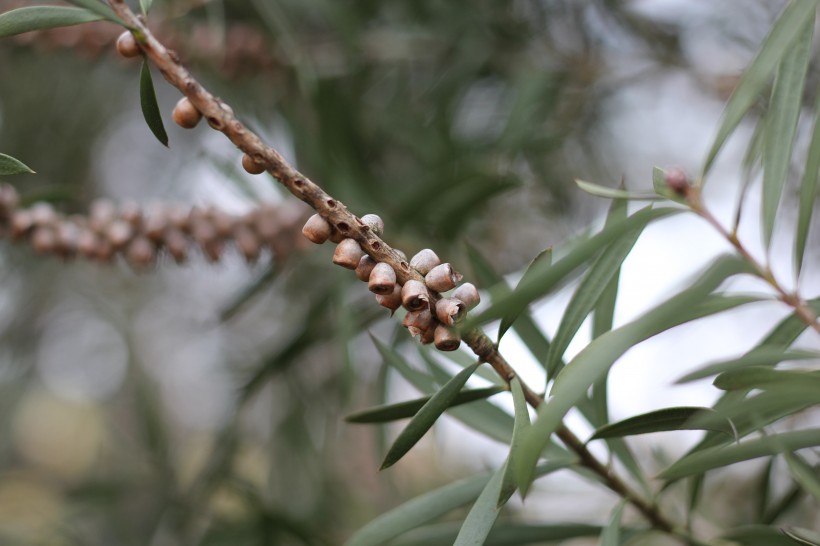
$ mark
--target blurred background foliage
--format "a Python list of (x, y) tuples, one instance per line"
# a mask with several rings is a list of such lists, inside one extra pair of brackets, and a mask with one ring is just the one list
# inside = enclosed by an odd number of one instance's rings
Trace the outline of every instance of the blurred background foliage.
[[(397, 501), (462, 472), (457, 462), (428, 466), (435, 453), (426, 450), (398, 473), (377, 474), (382, 433), (342, 423), (341, 415), (385, 398), (388, 383), (364, 330), (406, 341), (350, 274), (330, 266), (328, 247), (306, 249), (295, 237), (287, 252), (248, 266), (234, 253), (215, 265), (198, 256), (181, 268), (164, 259), (151, 273), (136, 273), (123, 264), (103, 266), (36, 257), (29, 249), (2, 244), (0, 306), (0, 540), (5, 544), (241, 544), (336, 545), (355, 528)], [(428, 246), (453, 263), (465, 264), (465, 239), (506, 274), (522, 268), (535, 254), (593, 220), (607, 204), (579, 197), (572, 177), (618, 182), (622, 172), (611, 166), (624, 161), (606, 142), (636, 137), (608, 134), (608, 120), (623, 113), (611, 98), (670, 72), (683, 73), (717, 101), (726, 96), (778, 9), (778, 1), (701, 3), (688, 12), (667, 1), (668, 11), (630, 0), (401, 1), (257, 0), (157, 0), (149, 21), (203, 82), (300, 169), (359, 214), (375, 211), (386, 220), (386, 240), (409, 254)], [(249, 178), (238, 165), (239, 153), (205, 126), (189, 133), (170, 126), (170, 152), (153, 141), (138, 112), (138, 65), (118, 58), (112, 45), (119, 31), (112, 25), (95, 23), (0, 41), (0, 150), (30, 164), (39, 174), (9, 178), (28, 201), (47, 199), (67, 213), (86, 212), (94, 199), (213, 204), (241, 213), (260, 201), (288, 200), (268, 178)], [(179, 96), (156, 76), (160, 104), (167, 113)], [(716, 50), (734, 52), (728, 63), (709, 58)], [(33, 3), (0, 0), (0, 11)]]

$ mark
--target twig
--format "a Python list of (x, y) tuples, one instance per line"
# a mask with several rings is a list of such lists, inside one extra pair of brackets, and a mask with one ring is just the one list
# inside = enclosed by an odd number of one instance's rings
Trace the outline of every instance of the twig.
[[(395, 250), (380, 238), (342, 203), (328, 194), (324, 190), (295, 169), (274, 149), (266, 145), (260, 138), (235, 117), (231, 108), (204, 88), (180, 63), (176, 54), (163, 46), (137, 16), (120, 0), (111, 0), (111, 7), (128, 25), (147, 58), (151, 60), (168, 82), (181, 91), (202, 114), (213, 128), (221, 132), (239, 149), (261, 165), (294, 195), (312, 207), (345, 237), (355, 239), (366, 253), (379, 262), (385, 262), (395, 270), (398, 281), (403, 284), (410, 280), (424, 281), (424, 277), (417, 271)], [(634, 505), (657, 529), (680, 536), (681, 532), (654, 506), (650, 504), (592, 455), (574, 433), (563, 425), (556, 433), (564, 444), (578, 455), (583, 465), (602, 477), (607, 487)], [(490, 364), (505, 381), (510, 382), (517, 374), (487, 335), (476, 328), (464, 334), (463, 339), (477, 356)], [(532, 407), (537, 408), (543, 403), (543, 398), (522, 382), (522, 387), (526, 400)], [(687, 542), (694, 543), (694, 539), (685, 538)]]

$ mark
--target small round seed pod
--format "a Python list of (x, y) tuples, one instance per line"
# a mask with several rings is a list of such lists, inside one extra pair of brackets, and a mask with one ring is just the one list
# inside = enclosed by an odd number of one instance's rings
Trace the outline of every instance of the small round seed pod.
[(261, 244), (258, 237), (249, 227), (240, 224), (235, 228), (234, 239), (236, 247), (248, 263), (253, 263), (258, 259), (261, 252)]
[(386, 263), (378, 263), (373, 269), (369, 277), (368, 284), (368, 289), (375, 294), (386, 295), (392, 293), (396, 283), (396, 274), (392, 267)]
[(57, 251), (60, 255), (65, 257), (73, 255), (77, 250), (77, 246), (79, 238), (80, 229), (76, 224), (64, 221), (59, 224), (56, 229), (57, 247)]
[(474, 284), (468, 282), (463, 284), (456, 288), (451, 297), (461, 300), (465, 305), (467, 310), (470, 310), (480, 303), (480, 296), (478, 291)]
[(332, 260), (334, 264), (339, 265), (348, 269), (355, 270), (359, 263), (364, 253), (357, 241), (353, 239), (349, 238), (339, 243), (334, 253)]
[(462, 320), (466, 314), (466, 305), (462, 301), (455, 298), (442, 298), (436, 302), (435, 308), (437, 317), (440, 322), (446, 325), (451, 326)]
[(0, 187), (0, 212), (4, 217), (7, 216), (19, 206), (19, 196), (15, 188), (9, 184), (3, 183)]
[(422, 333), (419, 340), (422, 345), (428, 345), (434, 342), (435, 338), (435, 334), (437, 327), (441, 325), (434, 319), (430, 327)]
[(164, 243), (169, 253), (174, 259), (176, 263), (182, 263), (187, 259), (188, 245), (188, 240), (182, 231), (171, 227), (165, 234)]
[(369, 282), (370, 277), (371, 273), (377, 264), (378, 262), (368, 255), (364, 255), (361, 259), (355, 270), (355, 273), (358, 279), (364, 282)]
[(11, 236), (14, 241), (22, 237), (30, 230), (33, 225), (31, 214), (28, 210), (17, 210), (12, 214), (11, 221)]
[(132, 201), (121, 204), (118, 213), (118, 217), (122, 220), (126, 221), (136, 229), (139, 229), (142, 223), (143, 215), (140, 205)]
[(115, 220), (108, 227), (105, 233), (107, 239), (115, 249), (121, 249), (133, 236), (134, 232), (132, 226), (123, 220)]
[(83, 229), (78, 233), (77, 244), (77, 252), (82, 256), (88, 258), (95, 258), (97, 255), (97, 250), (99, 243), (99, 237), (94, 232), (89, 229)]
[(302, 229), (302, 233), (307, 239), (316, 244), (321, 244), (328, 240), (331, 234), (332, 228), (330, 224), (319, 214), (314, 214), (307, 220)]
[(436, 348), (442, 351), (453, 351), (459, 348), (461, 340), (460, 335), (456, 329), (440, 324), (435, 328), (434, 337), (434, 341)]
[(184, 207), (180, 205), (174, 205), (167, 212), (168, 223), (174, 228), (183, 232), (188, 231), (189, 229), (189, 211)]
[(131, 58), (139, 56), (142, 53), (136, 40), (131, 32), (127, 31), (121, 34), (117, 40), (116, 45), (116, 49), (121, 56), (125, 58)]
[(90, 210), (89, 226), (99, 233), (104, 233), (107, 228), (116, 218), (117, 212), (116, 205), (108, 199), (97, 199), (91, 203)]
[(384, 227), (384, 222), (378, 215), (374, 214), (367, 214), (361, 217), (362, 223), (370, 228), (371, 231), (376, 235), (380, 237), (383, 235)]
[(256, 175), (264, 173), (267, 169), (265, 165), (256, 161), (253, 157), (247, 154), (244, 154), (241, 161), (243, 167), (247, 172), (251, 174)]
[(426, 286), (422, 282), (414, 280), (408, 280), (402, 288), (402, 305), (409, 311), (416, 311), (429, 308), (429, 301), (430, 297)]
[(94, 257), (98, 261), (104, 263), (110, 263), (115, 253), (115, 250), (109, 240), (103, 237), (99, 237)]
[(432, 290), (439, 292), (445, 292), (455, 287), (460, 282), (463, 277), (460, 273), (456, 272), (448, 262), (437, 266), (430, 270), (425, 276), (425, 284)]
[(432, 249), (423, 249), (416, 254), (410, 261), (410, 266), (417, 270), (421, 275), (426, 275), (435, 267), (441, 264), (441, 260)]
[(198, 124), (202, 117), (202, 115), (191, 102), (187, 97), (183, 97), (178, 101), (173, 110), (172, 115), (173, 120), (181, 127), (187, 129), (192, 129)]
[(40, 202), (35, 204), (30, 208), (30, 212), (32, 221), (35, 225), (48, 225), (52, 226), (56, 225), (58, 219), (58, 215), (52, 206), (47, 203)]
[(402, 287), (396, 284), (392, 293), (388, 295), (376, 295), (376, 300), (378, 304), (391, 310), (391, 317), (395, 310), (402, 306)]
[(125, 257), (128, 263), (133, 267), (137, 269), (142, 269), (154, 264), (156, 257), (156, 249), (153, 242), (144, 236), (138, 236), (129, 243), (125, 252)]
[(192, 220), (191, 225), (191, 235), (195, 242), (202, 247), (204, 247), (218, 239), (217, 231), (211, 222), (204, 218)]
[(163, 239), (165, 230), (169, 227), (169, 221), (165, 211), (159, 208), (157, 208), (150, 211), (144, 220), (143, 229), (144, 234), (150, 239), (155, 242), (159, 242)]
[(206, 258), (210, 263), (214, 263), (218, 262), (221, 258), (224, 251), (224, 243), (220, 240), (216, 239), (206, 243), (202, 245), (202, 251)]
[(31, 237), (31, 247), (39, 254), (44, 254), (53, 252), (57, 246), (57, 238), (55, 232), (51, 227), (43, 226), (36, 226), (32, 232)]
[(407, 328), (412, 337), (422, 335), (429, 330), (433, 330), (434, 322), (433, 316), (429, 309), (424, 309), (417, 311), (407, 312), (403, 321), (403, 326)]

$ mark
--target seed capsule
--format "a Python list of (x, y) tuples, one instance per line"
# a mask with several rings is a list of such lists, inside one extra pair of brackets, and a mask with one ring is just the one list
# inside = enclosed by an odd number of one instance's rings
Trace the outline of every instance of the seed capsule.
[(95, 258), (97, 253), (97, 248), (99, 244), (99, 238), (94, 232), (89, 229), (82, 229), (78, 235), (77, 246), (77, 252), (82, 256), (88, 258)]
[(261, 244), (256, 234), (248, 227), (244, 225), (238, 225), (235, 231), (234, 239), (237, 248), (248, 263), (253, 263), (258, 259), (261, 251)]
[(441, 260), (432, 249), (423, 249), (416, 254), (410, 261), (410, 266), (417, 270), (417, 271), (423, 275), (427, 275), (433, 268), (441, 264)]
[(263, 163), (258, 163), (254, 158), (247, 154), (244, 154), (241, 161), (243, 168), (249, 173), (255, 175), (261, 174), (266, 171), (266, 167)]
[(369, 277), (368, 285), (368, 289), (375, 294), (380, 295), (387, 295), (392, 293), (396, 284), (396, 274), (392, 267), (386, 263), (378, 263), (373, 269)]
[(372, 232), (376, 235), (380, 237), (383, 235), (384, 227), (384, 222), (378, 215), (374, 214), (367, 214), (361, 217), (362, 223), (369, 227)]
[(32, 218), (30, 212), (27, 210), (18, 210), (13, 213), (11, 220), (11, 236), (14, 241), (24, 236), (31, 228), (33, 224)]
[(30, 208), (30, 212), (32, 221), (35, 225), (55, 225), (58, 219), (58, 215), (50, 204), (40, 202), (42, 203), (37, 203)]
[(480, 296), (478, 291), (474, 284), (468, 282), (463, 284), (456, 288), (451, 297), (461, 300), (465, 305), (467, 310), (470, 310), (480, 303)]
[(403, 325), (407, 328), (412, 337), (421, 336), (429, 330), (433, 330), (432, 326), (434, 322), (433, 316), (429, 309), (424, 309), (417, 311), (407, 312), (403, 321)]
[(54, 251), (57, 245), (57, 238), (52, 228), (43, 226), (34, 227), (31, 237), (31, 244), (33, 249), (39, 254), (46, 254)]
[(376, 301), (382, 306), (391, 310), (391, 314), (402, 305), (402, 288), (397, 284), (396, 284), (392, 293), (388, 295), (376, 295)]
[(307, 220), (302, 229), (302, 233), (307, 239), (316, 244), (321, 244), (328, 240), (331, 234), (332, 228), (330, 224), (319, 214), (315, 214)]
[(90, 215), (89, 224), (91, 228), (99, 233), (104, 233), (110, 224), (115, 220), (117, 213), (116, 205), (107, 199), (98, 199), (93, 201), (90, 207)]
[(463, 319), (466, 314), (466, 306), (462, 301), (455, 298), (443, 298), (436, 302), (436, 315), (439, 321), (446, 325), (451, 326)]
[(435, 338), (435, 334), (437, 327), (441, 325), (433, 318), (433, 322), (429, 328), (422, 333), (419, 340), (422, 345), (428, 345), (434, 342)]
[(409, 280), (404, 285), (401, 292), (402, 300), (402, 305), (409, 311), (418, 311), (429, 307), (429, 293), (426, 286), (422, 282), (414, 280)]
[(356, 240), (349, 238), (339, 243), (334, 253), (332, 260), (334, 264), (339, 265), (348, 269), (355, 270), (359, 263), (364, 253)]
[(143, 229), (144, 233), (147, 237), (155, 242), (159, 242), (163, 239), (165, 231), (169, 224), (168, 218), (164, 210), (156, 208), (149, 212), (144, 221)]
[(187, 129), (192, 129), (198, 124), (202, 117), (202, 115), (191, 102), (187, 97), (182, 97), (177, 103), (172, 113), (173, 120), (181, 127)]
[(132, 58), (140, 55), (141, 51), (132, 33), (127, 31), (121, 34), (117, 40), (116, 45), (117, 50), (120, 55), (126, 58)]
[(131, 266), (135, 268), (140, 269), (150, 266), (154, 263), (156, 256), (156, 250), (154, 244), (146, 237), (142, 236), (138, 236), (129, 243), (125, 253), (126, 259)]
[(165, 233), (164, 242), (169, 253), (177, 263), (182, 263), (186, 260), (188, 248), (188, 240), (182, 231), (172, 228)]
[(122, 220), (115, 220), (108, 228), (106, 231), (106, 236), (108, 240), (115, 249), (121, 248), (133, 237), (133, 229), (130, 224)]
[(445, 292), (455, 287), (460, 280), (464, 277), (455, 271), (449, 263), (445, 263), (437, 266), (430, 270), (425, 277), (425, 284), (432, 290), (439, 292)]
[(3, 183), (0, 187), (0, 212), (3, 216), (7, 216), (17, 208), (19, 204), (19, 196), (15, 188), (9, 184)]
[(461, 339), (457, 329), (440, 324), (436, 327), (434, 334), (434, 341), (436, 348), (442, 351), (453, 351), (459, 348)]
[(355, 270), (355, 273), (358, 279), (364, 282), (368, 282), (371, 274), (377, 263), (373, 258), (368, 255), (364, 255), (361, 259)]

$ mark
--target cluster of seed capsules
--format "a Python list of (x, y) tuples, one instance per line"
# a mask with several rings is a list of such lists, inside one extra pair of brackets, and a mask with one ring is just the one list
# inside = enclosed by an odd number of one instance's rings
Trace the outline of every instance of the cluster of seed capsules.
[(235, 216), (216, 208), (187, 207), (158, 204), (145, 210), (136, 204), (128, 203), (118, 206), (107, 200), (94, 201), (88, 216), (75, 215), (65, 216), (46, 203), (38, 203), (29, 208), (18, 208), (19, 200), (15, 188), (3, 183), (0, 187), (0, 228), (13, 241), (26, 241), (39, 254), (52, 254), (65, 258), (80, 257), (103, 263), (112, 262), (118, 255), (136, 269), (153, 266), (161, 255), (168, 254), (178, 263), (184, 263), (193, 252), (200, 252), (210, 262), (219, 261), (231, 245), (249, 262), (255, 262), (266, 249), (280, 260), (286, 259), (299, 244), (298, 230), (305, 216), (293, 206), (264, 204), (243, 215)]
[[(441, 351), (453, 351), (459, 347), (461, 340), (456, 324), (463, 320), (467, 312), (476, 306), (480, 300), (477, 288), (471, 283), (460, 284), (463, 276), (454, 270), (450, 263), (443, 263), (432, 249), (421, 250), (408, 263), (424, 277), (424, 282), (410, 279), (401, 285), (391, 264), (377, 261), (363, 251), (357, 241), (351, 238), (345, 238), (317, 213), (309, 218), (302, 229), (302, 233), (313, 243), (321, 244), (328, 240), (338, 243), (333, 256), (333, 263), (354, 271), (358, 279), (368, 283), (369, 290), (374, 293), (379, 304), (393, 311), (403, 306), (407, 311), (403, 323), (413, 337), (418, 336), (423, 344), (433, 343)], [(360, 219), (374, 234), (382, 236), (384, 225), (380, 217), (374, 214), (367, 214)], [(442, 294), (453, 290), (451, 295), (442, 298)]]

